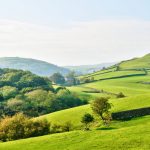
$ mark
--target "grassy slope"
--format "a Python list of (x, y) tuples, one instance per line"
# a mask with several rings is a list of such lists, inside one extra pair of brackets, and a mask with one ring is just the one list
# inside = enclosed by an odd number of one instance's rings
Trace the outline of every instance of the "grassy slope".
[(132, 60), (126, 61), (120, 64), (120, 66), (122, 69), (126, 69), (139, 68), (150, 68), (150, 54), (146, 55), (144, 57), (138, 58)]
[[(125, 122), (113, 122), (111, 126), (116, 129), (110, 130), (95, 130), (88, 132), (76, 131), (68, 133), (58, 134), (28, 139), (11, 142), (5, 143), (0, 144), (0, 150), (18, 150), (22, 149), (26, 150), (37, 149), (37, 150), (50, 149), (57, 150), (62, 149), (78, 150), (82, 149), (84, 150), (89, 149), (93, 150), (102, 149), (110, 149), (121, 150), (128, 149), (137, 150), (150, 149), (149, 140), (150, 128), (149, 130), (150, 121), (150, 116), (148, 116)], [(70, 87), (69, 89), (78, 93), (83, 94), (83, 91), (92, 88), (100, 90), (102, 89), (106, 91), (116, 93), (122, 92), (128, 97), (121, 99), (116, 99), (110, 95), (106, 95), (111, 97), (110, 101), (113, 105), (112, 111), (114, 112), (144, 107), (150, 106), (150, 94), (149, 92), (150, 88), (150, 84), (142, 84), (141, 82), (150, 82), (150, 75), (142, 76), (125, 77), (123, 78), (111, 79), (80, 85), (82, 86)], [(50, 121), (54, 123), (63, 123), (67, 121), (71, 121), (75, 126), (80, 126), (81, 116), (86, 112), (91, 112), (90, 106), (86, 105), (57, 112), (40, 117), (41, 118), (46, 118)], [(120, 64), (121, 69), (142, 68), (150, 68), (149, 59), (150, 61), (150, 55), (148, 55), (139, 59), (135, 59), (131, 61), (127, 61)], [(141, 73), (142, 72), (136, 71), (126, 71), (112, 72), (106, 73), (106, 72), (115, 70), (113, 69), (104, 71), (100, 71), (83, 77), (89, 77), (93, 76), (95, 79), (99, 79), (111, 77)], [(95, 93), (97, 94), (89, 94), (95, 96), (102, 96), (107, 94)]]
[[(71, 121), (75, 127), (77, 127), (81, 125), (81, 118), (86, 112), (92, 113), (92, 111), (90, 107), (90, 105), (84, 105), (86, 106), (82, 106), (65, 110), (60, 111), (56, 112), (46, 115), (39, 117), (40, 118), (45, 118), (51, 122), (54, 123), (60, 123), (62, 124), (67, 121)], [(120, 99), (112, 99), (109, 101), (113, 104), (112, 111), (112, 112), (116, 112), (126, 110), (134, 109), (139, 108), (146, 107), (150, 106), (150, 94), (146, 94), (144, 95), (139, 95), (131, 97), (128, 97)]]
[(150, 127), (149, 129), (150, 124), (149, 119), (150, 121), (150, 116), (146, 116), (148, 117), (144, 117), (129, 121), (125, 122), (117, 123), (117, 122), (108, 130), (100, 129), (86, 132), (82, 131), (75, 131), (67, 133), (57, 134), (40, 137), (33, 138), (21, 140), (4, 143), (0, 144), (0, 150), (53, 150), (90, 150), (96, 150), (100, 149), (107, 150), (125, 150), (129, 149), (136, 150), (146, 150), (150, 149), (149, 139), (150, 131)]

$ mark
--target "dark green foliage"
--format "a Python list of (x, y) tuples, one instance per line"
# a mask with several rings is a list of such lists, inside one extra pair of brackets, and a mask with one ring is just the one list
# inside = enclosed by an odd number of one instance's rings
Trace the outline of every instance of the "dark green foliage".
[(1, 92), (0, 95), (0, 102), (4, 100), (3, 94)]
[(60, 87), (55, 90), (53, 88), (50, 80), (47, 78), (40, 77), (31, 73), (27, 71), (18, 70), (6, 69), (1, 69), (0, 71), (1, 75), (0, 80), (0, 111), (0, 118), (5, 115), (9, 116), (13, 116), (17, 113), (22, 112), (27, 115), (33, 117), (41, 115), (60, 110), (85, 104), (86, 102), (83, 98), (83, 100), (76, 95), (72, 93), (64, 87)]
[(25, 116), (26, 115), (20, 114), (16, 114), (15, 116), (11, 117), (6, 117), (0, 121), (0, 140), (3, 141), (8, 141), (20, 139), (25, 138), (39, 136), (48, 134), (50, 131), (50, 124), (45, 120), (36, 120), (34, 121)]
[(84, 114), (84, 116), (82, 118), (81, 122), (84, 124), (85, 124), (85, 130), (89, 130), (89, 126), (88, 126), (92, 121), (93, 123), (94, 118), (91, 114), (88, 113)]
[(116, 97), (119, 98), (124, 98), (126, 96), (121, 92), (119, 93), (118, 93)]
[(57, 84), (64, 84), (65, 83), (65, 79), (64, 76), (59, 73), (54, 73), (50, 78), (50, 80)]

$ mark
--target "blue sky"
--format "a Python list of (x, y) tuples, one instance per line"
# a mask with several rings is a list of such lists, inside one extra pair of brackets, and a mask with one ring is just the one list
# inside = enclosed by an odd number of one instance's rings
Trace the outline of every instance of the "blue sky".
[(92, 64), (116, 61), (124, 59), (128, 59), (136, 56), (140, 56), (150, 52), (150, 46), (149, 42), (150, 36), (150, 0), (0, 0), (0, 50), (1, 56), (12, 56), (27, 57), (45, 60), (46, 61), (60, 65), (69, 65)]
[(148, 0), (0, 0), (0, 18), (5, 19), (18, 20), (27, 22), (45, 24), (64, 23), (80, 21), (90, 21), (100, 19), (113, 19), (128, 18), (139, 19), (150, 20), (150, 1)]

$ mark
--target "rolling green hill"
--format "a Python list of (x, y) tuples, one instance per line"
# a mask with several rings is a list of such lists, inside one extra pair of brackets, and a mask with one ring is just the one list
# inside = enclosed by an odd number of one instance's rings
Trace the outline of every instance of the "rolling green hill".
[(131, 60), (121, 62), (119, 66), (120, 66), (121, 69), (132, 69), (139, 68), (137, 69), (142, 68), (148, 68), (149, 70), (150, 66), (150, 54), (148, 54), (140, 58), (131, 59)]
[[(109, 128), (103, 127), (95, 114), (93, 114), (89, 104), (86, 105), (59, 111), (38, 117), (37, 119), (46, 118), (52, 124), (63, 124), (68, 121), (71, 121), (75, 129), (81, 129), (81, 117), (86, 113), (92, 113), (95, 117), (95, 121), (92, 126), (92, 130), (87, 132), (79, 130), (68, 132), (70, 133), (63, 133), (27, 139), (3, 143), (0, 143), (0, 150), (18, 150), (23, 148), (23, 150), (37, 149), (38, 150), (48, 149), (59, 150), (81, 150), (79, 149), (86, 150), (90, 149), (93, 150), (101, 149), (104, 150), (112, 149), (119, 150), (133, 149), (131, 150), (146, 150), (150, 149), (149, 138), (150, 131), (149, 124), (150, 116), (141, 117), (127, 121), (112, 121), (112, 122)], [(104, 70), (78, 77), (78, 79), (94, 77), (94, 81), (88, 83), (84, 83), (76, 86), (66, 87), (71, 91), (78, 93), (79, 95), (90, 96), (90, 101), (92, 101), (95, 97), (104, 96), (110, 97), (110, 101), (113, 105), (111, 112), (117, 112), (135, 109), (147, 107), (150, 107), (150, 74), (149, 70), (150, 54), (143, 57), (134, 59), (128, 61), (124, 61), (118, 64), (119, 68), (117, 70), (117, 66), (113, 66)], [(127, 97), (121, 98), (116, 98), (116, 95), (121, 92)]]
[(150, 116), (146, 116), (148, 117), (143, 117), (124, 122), (118, 122), (114, 123), (114, 125), (107, 129), (101, 128), (96, 129), (98, 130), (87, 131), (89, 132), (81, 131), (75, 131), (67, 133), (56, 134), (33, 138), (3, 143), (0, 143), (0, 149), (3, 150), (56, 150), (90, 150), (100, 150), (98, 149), (107, 150), (125, 150), (129, 149), (136, 150), (148, 150), (150, 147), (149, 141), (150, 127), (149, 129), (150, 123)]
[(30, 71), (35, 74), (42, 76), (49, 76), (53, 74), (53, 73), (60, 72), (62, 74), (66, 74), (70, 71), (68, 69), (61, 67), (57, 66), (53, 64), (48, 63), (40, 60), (31, 59), (27, 58), (11, 57), (2, 57), (4, 58), (0, 58), (0, 68), (5, 68), (18, 69)]

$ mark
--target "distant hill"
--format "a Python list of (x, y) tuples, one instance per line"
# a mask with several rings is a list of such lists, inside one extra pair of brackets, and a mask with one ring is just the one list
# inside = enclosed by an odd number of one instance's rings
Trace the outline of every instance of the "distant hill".
[(150, 53), (144, 56), (139, 58), (135, 58), (130, 60), (124, 61), (122, 61), (119, 65), (121, 69), (140, 69), (141, 68), (150, 69)]
[(87, 65), (73, 66), (65, 66), (65, 68), (67, 68), (73, 71), (74, 71), (79, 74), (87, 74), (95, 72), (100, 70), (105, 67), (106, 67), (106, 68), (116, 64), (116, 62), (112, 62), (114, 63), (104, 63), (92, 65)]
[(19, 69), (31, 71), (32, 73), (42, 76), (49, 76), (53, 74), (54, 73), (59, 72), (64, 75), (68, 73), (69, 71), (69, 69), (68, 69), (54, 65), (55, 64), (52, 64), (39, 60), (25, 58), (13, 57), (3, 57), (1, 58), (0, 59), (0, 68), (6, 68)]

